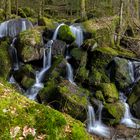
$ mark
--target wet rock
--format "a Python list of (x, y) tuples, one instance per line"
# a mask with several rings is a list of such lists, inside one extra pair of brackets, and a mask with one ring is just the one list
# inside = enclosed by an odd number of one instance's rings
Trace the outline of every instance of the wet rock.
[(58, 40), (54, 40), (53, 42), (52, 49), (52, 54), (55, 58), (57, 55), (61, 55), (64, 56), (65, 55), (66, 47), (66, 43), (62, 41)]

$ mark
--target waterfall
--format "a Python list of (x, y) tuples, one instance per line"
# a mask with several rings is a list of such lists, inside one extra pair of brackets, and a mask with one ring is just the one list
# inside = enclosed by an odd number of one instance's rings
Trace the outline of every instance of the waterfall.
[(15, 37), (12, 41), (11, 45), (10, 46), (9, 50), (13, 64), (13, 69), (14, 71), (19, 70), (19, 62), (17, 54), (17, 51), (15, 47), (14, 48), (14, 44), (16, 40), (16, 39)]
[(131, 79), (132, 83), (135, 82), (134, 74), (134, 70), (133, 63), (130, 61), (128, 61), (129, 72)]
[(108, 127), (103, 124), (101, 120), (102, 120), (102, 114), (101, 116), (103, 106), (101, 102), (99, 105), (99, 113), (98, 120), (95, 115), (94, 109), (89, 103), (88, 108), (88, 112), (87, 116), (88, 118), (88, 122), (87, 126), (88, 130), (89, 133), (93, 133), (106, 138), (110, 138), (111, 135), (110, 130)]
[(70, 82), (75, 85), (77, 84), (74, 83), (73, 74), (73, 70), (71, 64), (67, 62), (66, 64), (67, 66), (67, 78), (69, 81)]
[(126, 102), (127, 99), (125, 95), (123, 94), (125, 93), (120, 92), (120, 99), (123, 103), (125, 108), (125, 112), (123, 118), (121, 120), (121, 124), (123, 124), (128, 127), (133, 128), (140, 128), (140, 125), (139, 125), (132, 120), (136, 120), (132, 115), (130, 111), (130, 107), (129, 106)]
[(7, 21), (0, 24), (0, 38), (5, 37), (3, 36), (7, 36), (8, 30), (7, 26), (9, 22), (10, 21)]
[(26, 21), (22, 21), (22, 31), (25, 31), (26, 29)]
[(133, 61), (133, 65), (135, 72), (134, 70), (134, 74), (135, 82), (136, 82), (140, 80), (140, 62), (138, 61)]
[(13, 19), (6, 21), (0, 24), (0, 38), (7, 36), (13, 37), (17, 36), (20, 32), (28, 29), (33, 27), (32, 23), (26, 19)]
[[(37, 70), (36, 75), (36, 82), (28, 91), (27, 89), (27, 94), (26, 92), (28, 98), (34, 100), (35, 100), (38, 93), (43, 87), (44, 86), (42, 82), (43, 82), (44, 78), (44, 77), (46, 73), (49, 69), (51, 66), (52, 52), (51, 48), (53, 43), (53, 40), (50, 40), (45, 46), (43, 60), (43, 67), (41, 71), (39, 73)], [(46, 50), (48, 50), (47, 54), (46, 51)]]
[(71, 32), (73, 33), (76, 38), (75, 43), (80, 47), (83, 43), (83, 37), (84, 39), (83, 35), (83, 31), (81, 27), (80, 26), (76, 26), (72, 25), (70, 27)]
[(63, 23), (61, 23), (56, 29), (53, 35), (53, 36), (52, 40), (56, 40), (57, 38), (58, 33), (59, 29), (61, 26), (66, 25)]
[(12, 74), (8, 81), (10, 84), (15, 84), (16, 82)]

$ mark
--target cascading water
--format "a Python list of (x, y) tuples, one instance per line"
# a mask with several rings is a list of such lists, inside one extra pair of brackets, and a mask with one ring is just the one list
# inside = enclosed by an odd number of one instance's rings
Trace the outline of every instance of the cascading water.
[(73, 78), (73, 70), (71, 64), (67, 62), (66, 64), (67, 68), (67, 78), (69, 81), (70, 82), (75, 85), (76, 85)]
[[(126, 102), (127, 101), (127, 97), (125, 96), (123, 92), (120, 92), (120, 99), (123, 103), (125, 108), (125, 112), (123, 118), (121, 119), (121, 123), (127, 126), (127, 127), (134, 128), (140, 128), (140, 125), (139, 125), (133, 121), (136, 120), (132, 115), (130, 111), (130, 107), (129, 106)], [(130, 61), (128, 61), (129, 74), (131, 78), (132, 84), (136, 82), (137, 78), (135, 80), (134, 66), (134, 62)]]
[[(43, 87), (44, 86), (42, 82), (43, 82), (44, 78), (45, 75), (47, 71), (48, 71), (51, 66), (51, 62), (52, 54), (51, 49), (53, 42), (53, 40), (50, 40), (45, 46), (44, 52), (43, 63), (43, 68), (40, 72), (36, 72), (36, 82), (27, 92), (27, 94), (26, 92), (28, 98), (32, 100), (35, 100), (38, 93)], [(46, 55), (46, 51), (48, 48), (48, 52)]]
[(128, 62), (129, 73), (131, 78), (132, 83), (135, 82), (134, 73), (133, 62), (129, 61)]
[(133, 128), (140, 128), (140, 125), (139, 125), (132, 120), (136, 120), (132, 115), (130, 111), (129, 105), (126, 103), (127, 98), (126, 97), (124, 94), (125, 93), (120, 92), (120, 99), (123, 103), (125, 108), (125, 112), (123, 118), (121, 120), (121, 124), (123, 124), (128, 127)]
[(80, 47), (83, 43), (83, 39), (84, 39), (83, 35), (83, 31), (81, 27), (80, 26), (76, 26), (72, 25), (70, 27), (71, 32), (73, 33), (76, 38), (75, 43), (76, 41), (76, 44)]
[(26, 19), (11, 19), (13, 20), (6, 21), (0, 24), (0, 38), (7, 36), (14, 37), (20, 33), (20, 32), (28, 29), (33, 27), (32, 23)]
[(62, 23), (59, 25), (58, 26), (55, 31), (53, 35), (53, 36), (52, 40), (56, 40), (57, 38), (58, 32), (60, 27), (66, 24)]
[(15, 37), (12, 41), (11, 46), (10, 44), (10, 49), (9, 49), (11, 57), (13, 64), (13, 69), (14, 71), (19, 70), (19, 62), (17, 54), (17, 51), (15, 47), (14, 48), (14, 44), (16, 40), (16, 39)]
[(22, 31), (25, 31), (27, 29), (26, 25), (26, 21), (22, 21)]
[(88, 121), (87, 128), (89, 133), (93, 133), (101, 136), (106, 138), (110, 138), (111, 135), (110, 130), (109, 128), (102, 123), (102, 114), (101, 116), (103, 106), (101, 102), (99, 105), (99, 112), (98, 119), (96, 119), (95, 112), (94, 113), (94, 109), (89, 103), (88, 108), (88, 115), (87, 113)]

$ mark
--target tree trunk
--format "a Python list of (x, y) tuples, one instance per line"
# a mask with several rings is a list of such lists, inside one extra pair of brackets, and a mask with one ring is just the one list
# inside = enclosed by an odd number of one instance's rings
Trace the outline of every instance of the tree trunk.
[(18, 0), (15, 0), (16, 10), (16, 15), (18, 15)]
[(5, 19), (8, 20), (10, 18), (11, 14), (11, 0), (6, 0), (5, 5)]
[(87, 19), (86, 10), (86, 0), (81, 0), (81, 5), (80, 3), (81, 7), (81, 14), (82, 20), (86, 20)]

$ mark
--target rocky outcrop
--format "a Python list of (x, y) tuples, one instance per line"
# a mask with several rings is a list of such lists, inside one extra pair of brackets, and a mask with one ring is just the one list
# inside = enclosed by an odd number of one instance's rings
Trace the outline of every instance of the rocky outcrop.
[(18, 42), (16, 46), (18, 53), (19, 56), (23, 62), (28, 62), (32, 61), (39, 60), (42, 58), (43, 54), (43, 50), (42, 37), (40, 32), (36, 29), (30, 29), (32, 30), (28, 30), (20, 33), (18, 38)]

